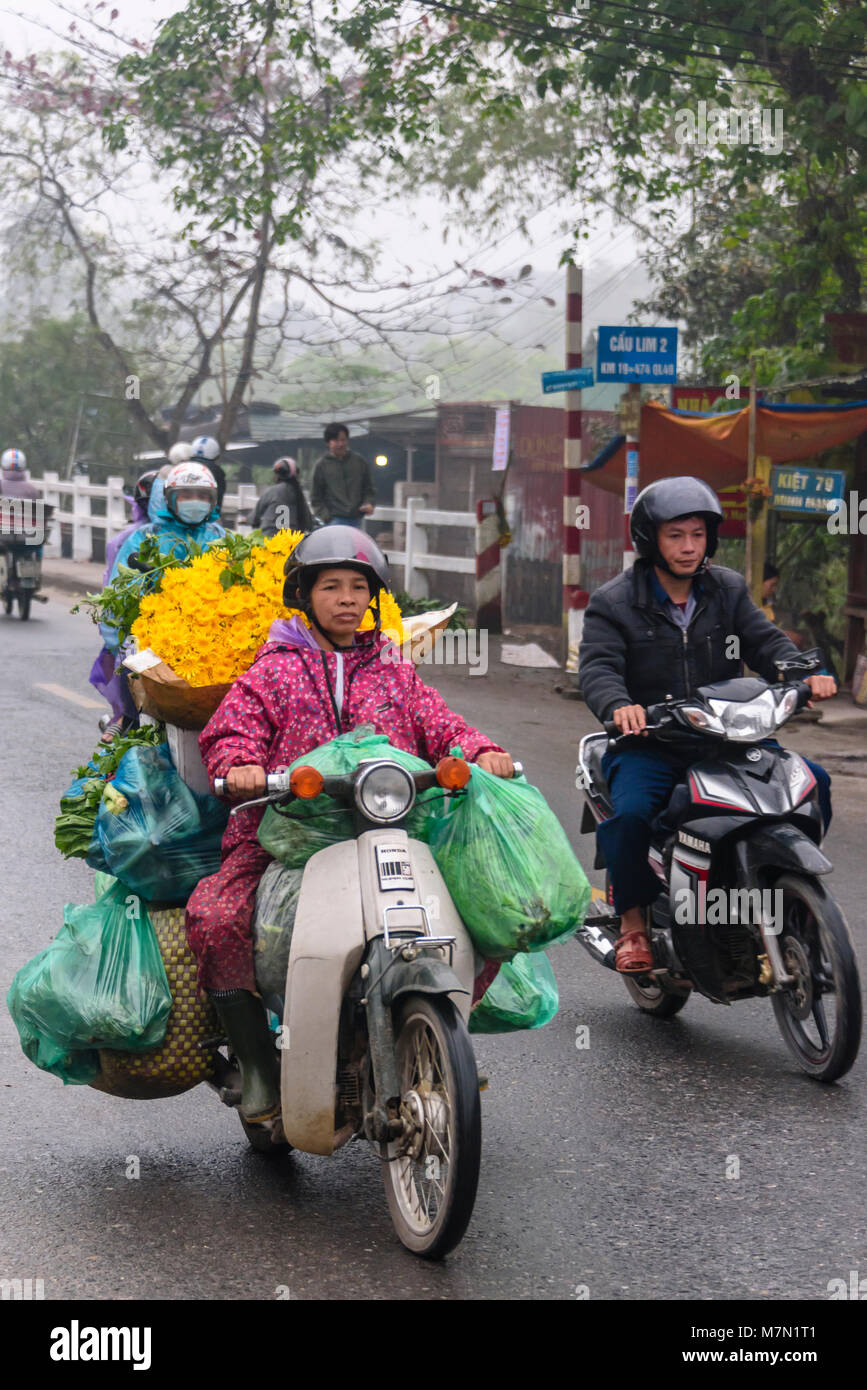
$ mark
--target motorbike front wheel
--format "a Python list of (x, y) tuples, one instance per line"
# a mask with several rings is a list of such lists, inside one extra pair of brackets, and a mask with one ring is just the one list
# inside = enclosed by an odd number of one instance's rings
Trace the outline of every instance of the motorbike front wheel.
[(782, 893), (782, 925), (778, 940), (785, 967), (796, 983), (788, 988), (774, 992), (771, 997), (776, 1019), (786, 1044), (802, 1066), (812, 1077), (829, 1083), (849, 1071), (858, 1054), (862, 1027), (862, 1009), (859, 978), (850, 932), (839, 907), (821, 882), (786, 874), (778, 879), (774, 887)]
[(383, 1146), (382, 1157), (386, 1194), (392, 1220), (400, 1240), (412, 1252), (429, 1259), (441, 1258), (457, 1245), (467, 1228), (475, 1202), (481, 1158), (481, 1117), (478, 1074), (471, 1041), (465, 1024), (449, 999), (439, 996), (411, 995), (401, 1000), (395, 1011), (394, 1029), (396, 1058), (405, 1131), (401, 1139)]
[(29, 591), (19, 592), (18, 599), (19, 617), (22, 622), (28, 620), (30, 615), (32, 594)]

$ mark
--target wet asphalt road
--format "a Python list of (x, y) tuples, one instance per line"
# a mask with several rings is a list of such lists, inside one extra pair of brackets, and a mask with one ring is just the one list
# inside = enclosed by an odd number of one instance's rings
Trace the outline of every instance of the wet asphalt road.
[[(429, 1266), (404, 1251), (390, 1229), (377, 1158), (355, 1143), (330, 1160), (298, 1155), (274, 1165), (249, 1152), (236, 1117), (205, 1087), (170, 1100), (146, 1103), (116, 1100), (85, 1087), (65, 1087), (25, 1061), (6, 1010), (1, 1010), (0, 1278), (43, 1278), (46, 1299), (268, 1299), (276, 1297), (349, 1299), (568, 1298), (615, 1299), (826, 1299), (828, 1280), (867, 1273), (867, 1199), (864, 1194), (865, 1056), (840, 1085), (825, 1088), (802, 1076), (782, 1045), (768, 1003), (751, 1000), (726, 1010), (697, 998), (667, 1024), (641, 1017), (616, 977), (595, 967), (579, 946), (566, 944), (550, 953), (560, 985), (561, 1013), (540, 1033), (476, 1039), (477, 1055), (492, 1084), (483, 1096), (484, 1162), (474, 1218), (461, 1246), (443, 1265)], [(35, 686), (54, 683), (87, 699), (95, 632), (60, 595), (25, 624), (0, 616), (0, 706), (5, 752), (0, 769), (5, 824), (0, 932), (3, 995), (15, 971), (56, 933), (65, 901), (90, 901), (93, 875), (79, 860), (64, 864), (53, 847), (52, 824), (70, 770), (90, 756), (98, 713)], [(552, 694), (550, 674), (499, 671), (490, 677), (427, 676), (463, 714), (520, 757), (567, 827), (582, 862), (589, 863), (589, 841), (578, 834), (578, 802), (571, 783), (578, 737), (593, 725), (584, 708)], [(840, 776), (834, 780), (836, 819), (826, 846), (836, 866), (832, 885), (854, 931), (863, 979), (867, 977), (864, 779)], [(589, 1049), (575, 1048), (577, 1026), (589, 1028)], [(127, 1178), (130, 1157), (139, 1158), (140, 1177)], [(740, 1178), (726, 1178), (735, 1157)]]

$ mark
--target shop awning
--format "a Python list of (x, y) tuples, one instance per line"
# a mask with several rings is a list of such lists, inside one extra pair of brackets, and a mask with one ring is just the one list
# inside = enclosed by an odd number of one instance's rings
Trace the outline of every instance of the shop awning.
[[(678, 411), (653, 401), (641, 406), (640, 483), (642, 487), (663, 477), (685, 474), (699, 476), (717, 490), (745, 481), (747, 474), (749, 407), (727, 413)], [(867, 400), (835, 405), (759, 403), (756, 412), (756, 454), (770, 457), (773, 463), (786, 463), (806, 459), (867, 432)], [(618, 435), (583, 470), (593, 473), (593, 483), (609, 492), (622, 492), (626, 469), (626, 437)]]

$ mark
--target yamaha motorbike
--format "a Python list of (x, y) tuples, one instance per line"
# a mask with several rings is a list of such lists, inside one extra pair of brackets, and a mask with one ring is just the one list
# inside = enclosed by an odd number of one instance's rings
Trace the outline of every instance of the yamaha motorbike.
[[(679, 1012), (694, 992), (720, 1005), (751, 997), (769, 997), (783, 1038), (802, 1068), (815, 1079), (832, 1082), (850, 1070), (858, 1053), (862, 1024), (861, 990), (851, 936), (843, 914), (823, 880), (833, 867), (821, 849), (822, 823), (814, 775), (799, 754), (775, 744), (773, 734), (805, 705), (811, 690), (801, 679), (773, 686), (759, 678), (743, 677), (703, 686), (687, 699), (668, 699), (647, 709), (648, 738), (620, 734), (615, 724), (582, 739), (577, 772), (585, 800), (581, 829), (588, 834), (614, 813), (602, 766), (604, 753), (631, 738), (633, 747), (652, 741), (695, 759), (653, 825), (648, 863), (663, 889), (648, 911), (653, 967), (643, 975), (621, 975), (627, 990), (642, 1012), (668, 1019)], [(613, 970), (620, 920), (613, 907), (609, 881), (606, 901), (594, 902), (578, 938), (597, 963)], [(782, 674), (802, 668), (796, 661), (780, 668)], [(595, 868), (606, 868), (598, 847)]]
[[(255, 952), (258, 987), (273, 1030), (281, 1094), (281, 1118), (260, 1125), (241, 1120), (252, 1147), (273, 1156), (290, 1148), (329, 1157), (350, 1140), (368, 1140), (380, 1158), (390, 1215), (401, 1242), (426, 1259), (442, 1257), (459, 1242), (470, 1220), (477, 1188), (481, 1153), (480, 1082), (467, 1025), (475, 977), (483, 966), (426, 843), (409, 837), (404, 824), (419, 792), (438, 785), (455, 793), (469, 781), (470, 767), (459, 758), (445, 758), (433, 770), (411, 773), (386, 757), (364, 761), (351, 774), (324, 777), (310, 766), (267, 775), (267, 796), (242, 803), (232, 811), (270, 804), (291, 817), (294, 801), (325, 797), (353, 814), (355, 836), (317, 851), (306, 863), (293, 920), (277, 924), (288, 947), (288, 969), (266, 982), (260, 952)], [(240, 1076), (234, 1059), (220, 1052), (215, 1086), (226, 1105), (240, 1104)], [(257, 901), (253, 939), (258, 941), (260, 905)], [(225, 796), (225, 781), (216, 779), (214, 793)]]

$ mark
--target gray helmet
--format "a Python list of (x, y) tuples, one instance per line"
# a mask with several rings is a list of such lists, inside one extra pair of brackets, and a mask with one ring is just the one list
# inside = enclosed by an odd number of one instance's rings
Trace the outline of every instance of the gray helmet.
[(635, 549), (639, 557), (667, 569), (659, 553), (657, 542), (657, 528), (663, 523), (695, 516), (704, 520), (707, 528), (707, 542), (705, 559), (710, 559), (716, 552), (718, 541), (718, 529), (725, 516), (716, 493), (703, 481), (695, 477), (683, 476), (663, 479), (650, 484), (639, 493), (630, 515), (630, 532)]
[(284, 565), (283, 603), (288, 609), (297, 606), (296, 589), (300, 590), (303, 602), (307, 602), (317, 575), (323, 568), (342, 568), (359, 571), (367, 577), (372, 598), (377, 598), (381, 589), (390, 590), (390, 574), (387, 560), (375, 542), (364, 532), (359, 529), (343, 525), (328, 525), (310, 533), (301, 540)]

